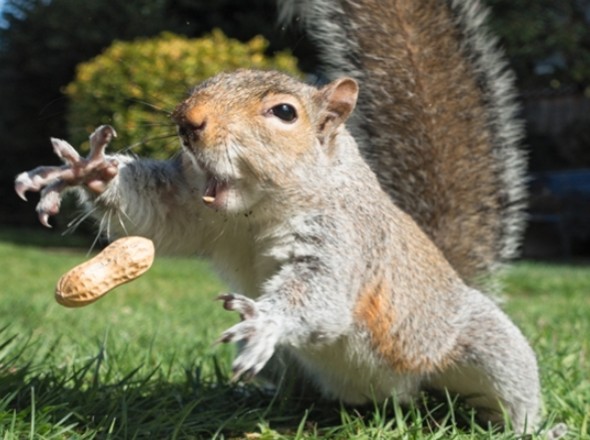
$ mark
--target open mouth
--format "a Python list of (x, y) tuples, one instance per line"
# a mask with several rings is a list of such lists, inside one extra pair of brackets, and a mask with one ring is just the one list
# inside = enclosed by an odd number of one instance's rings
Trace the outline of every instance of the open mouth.
[(230, 182), (220, 180), (211, 173), (207, 172), (205, 190), (202, 199), (206, 206), (213, 208), (221, 208), (226, 204), (230, 187)]

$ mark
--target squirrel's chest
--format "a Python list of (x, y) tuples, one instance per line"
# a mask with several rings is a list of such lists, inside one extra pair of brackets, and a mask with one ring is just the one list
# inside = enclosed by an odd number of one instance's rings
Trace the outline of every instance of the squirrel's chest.
[(270, 254), (267, 243), (259, 238), (256, 230), (243, 225), (237, 225), (233, 228), (229, 227), (217, 240), (211, 254), (211, 259), (216, 269), (224, 281), (235, 291), (253, 298), (260, 295), (262, 284), (279, 268), (279, 262)]

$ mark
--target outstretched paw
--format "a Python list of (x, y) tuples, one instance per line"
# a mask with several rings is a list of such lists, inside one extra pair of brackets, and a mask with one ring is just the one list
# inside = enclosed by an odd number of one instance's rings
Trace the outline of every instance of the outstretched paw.
[(107, 158), (104, 154), (106, 147), (116, 134), (115, 130), (111, 126), (103, 125), (98, 128), (90, 135), (90, 143), (91, 149), (87, 158), (82, 158), (76, 150), (67, 142), (63, 140), (52, 138), (51, 141), (55, 154), (66, 164), (62, 166), (42, 166), (18, 175), (15, 180), (15, 190), (19, 197), (26, 201), (26, 193), (30, 191), (39, 192), (41, 196), (36, 208), (41, 223), (50, 228), (48, 220), (50, 216), (57, 214), (59, 210), (63, 191), (69, 187), (84, 185), (91, 191), (97, 193), (103, 192), (109, 183), (118, 173), (118, 164), (116, 160)]
[(234, 294), (223, 294), (216, 299), (222, 300), (225, 309), (239, 312), (242, 321), (224, 332), (217, 341), (222, 343), (237, 342), (243, 342), (235, 359), (232, 366), (233, 374), (232, 380), (235, 381), (241, 378), (248, 380), (261, 371), (273, 354), (279, 338), (280, 327), (278, 320), (261, 311), (255, 301), (242, 295)]

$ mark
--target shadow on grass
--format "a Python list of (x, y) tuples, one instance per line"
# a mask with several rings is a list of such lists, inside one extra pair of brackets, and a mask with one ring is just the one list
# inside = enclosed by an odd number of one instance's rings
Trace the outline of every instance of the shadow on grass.
[[(41, 438), (88, 438), (129, 439), (273, 438), (277, 432), (290, 437), (304, 431), (312, 437), (325, 435), (343, 438), (368, 428), (387, 432), (404, 424), (404, 430), (418, 433), (432, 431), (453, 431), (458, 427), (467, 431), (474, 430), (469, 410), (454, 417), (455, 402), (445, 401), (445, 396), (432, 397), (419, 408), (402, 411), (398, 405), (388, 402), (379, 406), (344, 408), (336, 403), (322, 400), (313, 394), (296, 393), (292, 390), (279, 395), (252, 385), (231, 384), (215, 360), (213, 377), (202, 378), (199, 366), (185, 369), (185, 380), (170, 381), (160, 366), (147, 374), (138, 367), (119, 380), (112, 380), (104, 362), (105, 354), (103, 350), (78, 368), (47, 367), (47, 362), (34, 365), (23, 360), (28, 343), (15, 348), (14, 337), (6, 337), (6, 328), (0, 330), (0, 366), (0, 431), (9, 432), (16, 438), (33, 432)], [(269, 437), (260, 437), (270, 426), (275, 432)]]
[(166, 379), (164, 369), (157, 368), (148, 373), (140, 372), (141, 367), (129, 372), (125, 377), (116, 381), (109, 379), (103, 351), (76, 369), (48, 367), (48, 362), (27, 363), (23, 356), (30, 341), (16, 348), (15, 337), (6, 336), (6, 328), (0, 331), (0, 336), (4, 342), (0, 344), (0, 432), (6, 431), (8, 425), (12, 425), (12, 433), (17, 436), (34, 431), (46, 439), (59, 432), (80, 435), (84, 438), (136, 438), (147, 439), (235, 437), (242, 438), (248, 433), (260, 432), (259, 425), (263, 421), (284, 432), (295, 432), (302, 423), (340, 424), (338, 405), (317, 403), (306, 398), (294, 399), (279, 399), (271, 393), (254, 386), (230, 384), (214, 359), (215, 377), (202, 378), (199, 366), (185, 370), (185, 380), (173, 382)]

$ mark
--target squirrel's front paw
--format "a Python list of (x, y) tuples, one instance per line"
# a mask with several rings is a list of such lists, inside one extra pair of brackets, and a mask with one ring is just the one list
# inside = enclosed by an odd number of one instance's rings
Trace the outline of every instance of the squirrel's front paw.
[(224, 332), (222, 334), (218, 341), (225, 343), (243, 341), (243, 345), (239, 348), (239, 352), (232, 365), (233, 373), (232, 381), (235, 381), (241, 377), (247, 380), (256, 375), (265, 365), (273, 354), (279, 335), (279, 322), (274, 318), (266, 314), (259, 309), (255, 301), (244, 296), (236, 294), (225, 294), (217, 298), (223, 301), (225, 310), (239, 311), (242, 321)]
[(25, 201), (27, 191), (40, 192), (41, 196), (36, 209), (41, 223), (49, 228), (48, 217), (57, 214), (61, 203), (61, 195), (66, 188), (83, 184), (92, 192), (99, 193), (105, 190), (106, 186), (118, 173), (118, 163), (113, 159), (106, 158), (104, 152), (109, 143), (116, 134), (115, 130), (110, 126), (104, 125), (96, 129), (90, 137), (90, 155), (86, 158), (82, 158), (70, 144), (63, 140), (51, 138), (51, 140), (55, 154), (66, 164), (62, 166), (42, 166), (30, 171), (19, 174), (15, 180), (15, 192)]

